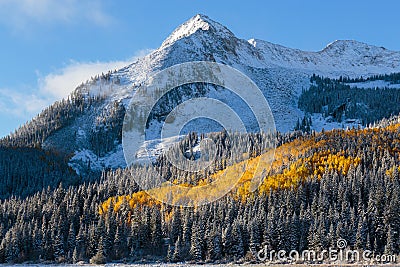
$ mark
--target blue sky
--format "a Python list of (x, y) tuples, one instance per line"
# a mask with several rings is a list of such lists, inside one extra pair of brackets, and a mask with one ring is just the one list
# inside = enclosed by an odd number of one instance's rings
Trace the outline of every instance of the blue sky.
[(400, 1), (345, 1), (341, 0), (329, 1), (316, 0), (310, 1), (283, 0), (275, 1), (262, 0), (258, 1), (186, 0), (161, 0), (155, 1), (113, 0), (0, 0), (0, 136), (4, 136), (29, 119), (50, 103), (67, 95), (76, 85), (99, 72), (124, 66), (137, 56), (143, 55), (151, 49), (157, 48), (166, 37), (181, 23), (198, 13), (202, 13), (225, 25), (239, 37), (244, 39), (257, 38), (299, 49), (314, 51), (321, 50), (329, 43), (337, 39), (352, 39), (400, 51), (400, 29), (398, 20), (400, 7)]

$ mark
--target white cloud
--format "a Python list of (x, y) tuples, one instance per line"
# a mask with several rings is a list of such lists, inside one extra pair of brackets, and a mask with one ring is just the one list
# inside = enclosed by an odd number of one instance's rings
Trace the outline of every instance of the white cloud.
[(0, 0), (0, 21), (17, 29), (24, 29), (34, 23), (52, 23), (56, 22), (67, 23), (71, 23), (82, 20), (101, 26), (106, 26), (110, 24), (114, 21), (114, 18), (107, 14), (99, 0)]
[(135, 56), (128, 60), (121, 61), (99, 62), (83, 62), (71, 61), (64, 67), (46, 75), (38, 75), (38, 81), (34, 91), (27, 93), (26, 90), (20, 91), (8, 89), (0, 89), (0, 116), (12, 116), (26, 119), (27, 120), (55, 101), (66, 97), (79, 85), (92, 77), (102, 73), (121, 68), (133, 62), (138, 57), (144, 56), (152, 50), (140, 50)]
[(78, 85), (92, 77), (98, 74), (104, 73), (110, 70), (113, 70), (121, 68), (129, 64), (131, 62), (129, 61), (101, 62), (93, 62), (83, 63), (71, 61), (68, 65), (61, 69), (53, 73), (51, 73), (43, 77), (39, 77), (38, 84), (39, 82), (39, 92), (42, 96), (46, 96), (54, 100), (63, 98), (69, 95)]
[(2, 116), (10, 116), (10, 115), (15, 117), (22, 118), (36, 114), (39, 111), (47, 104), (47, 100), (44, 98), (34, 94), (27, 94), (19, 92), (14, 90), (6, 89), (0, 89), (0, 111)]

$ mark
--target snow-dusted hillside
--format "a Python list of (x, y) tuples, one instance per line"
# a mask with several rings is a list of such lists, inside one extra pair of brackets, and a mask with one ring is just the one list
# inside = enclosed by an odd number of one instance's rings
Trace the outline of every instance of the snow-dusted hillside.
[[(159, 48), (129, 65), (112, 74), (109, 83), (96, 82), (87, 84), (77, 89), (92, 96), (101, 95), (104, 99), (101, 106), (86, 112), (76, 122), (64, 127), (43, 143), (47, 147), (64, 147), (63, 138), (55, 138), (59, 136), (68, 136), (72, 126), (74, 133), (79, 133), (75, 141), (70, 138), (67, 142), (76, 142), (68, 145), (76, 153), (70, 165), (76, 167), (79, 162), (86, 164), (90, 160), (92, 168), (115, 167), (122, 164), (123, 160), (115, 159), (122, 156), (121, 147), (117, 142), (114, 150), (100, 158), (94, 156), (87, 141), (88, 129), (93, 129), (96, 117), (101, 117), (105, 110), (109, 110), (117, 102), (127, 106), (137, 87), (145, 81), (151, 74), (179, 63), (194, 61), (212, 61), (229, 65), (239, 70), (251, 78), (263, 92), (269, 103), (275, 118), (277, 130), (285, 132), (292, 130), (298, 119), (303, 117), (303, 112), (298, 109), (297, 104), (298, 98), (302, 90), (308, 88), (310, 75), (314, 73), (334, 78), (341, 75), (353, 77), (400, 72), (400, 53), (354, 41), (335, 41), (320, 51), (314, 52), (308, 52), (290, 48), (257, 39), (246, 40), (238, 38), (228, 29), (224, 26), (204, 15), (197, 15), (181, 25), (163, 42)], [(325, 121), (318, 117), (317, 130), (323, 127), (327, 129), (339, 126)], [(89, 125), (80, 125), (86, 121)]]
[(340, 75), (345, 75), (351, 77), (357, 77), (363, 75), (367, 76), (379, 73), (385, 73), (398, 72), (400, 67), (400, 53), (388, 50), (382, 47), (378, 47), (351, 40), (337, 40), (327, 45), (323, 50), (316, 52), (308, 52), (285, 47), (260, 40), (252, 39), (248, 41), (257, 48), (261, 50), (265, 63), (271, 66), (277, 66), (285, 68), (310, 71), (327, 76), (334, 77)]

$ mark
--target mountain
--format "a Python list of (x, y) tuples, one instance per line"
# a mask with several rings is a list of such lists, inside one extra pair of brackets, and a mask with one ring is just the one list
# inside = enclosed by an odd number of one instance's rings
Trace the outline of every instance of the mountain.
[[(248, 41), (236, 38), (227, 28), (203, 15), (197, 15), (176, 29), (163, 43), (160, 48), (120, 70), (96, 76), (74, 90), (68, 98), (56, 102), (11, 135), (0, 140), (0, 264), (78, 264), (85, 263), (98, 264), (122, 262), (144, 264), (169, 262), (183, 264), (270, 264), (299, 262), (303, 265), (308, 263), (337, 264), (338, 256), (321, 257), (320, 251), (351, 252), (352, 256), (341, 259), (346, 264), (398, 264), (400, 252), (400, 119), (399, 112), (400, 92), (399, 53), (353, 41), (337, 41), (318, 52), (306, 52), (252, 39)], [(233, 66), (247, 75), (259, 86), (271, 105), (278, 129), (284, 132), (276, 135), (276, 150), (264, 150), (270, 144), (267, 133), (233, 134), (229, 136), (223, 131), (206, 135), (217, 148), (216, 158), (206, 169), (196, 172), (183, 170), (168, 161), (169, 156), (184, 151), (188, 158), (196, 158), (201, 134), (191, 133), (178, 142), (176, 136), (165, 140), (149, 140), (148, 145), (156, 157), (165, 146), (174, 145), (167, 153), (155, 158), (154, 165), (112, 169), (125, 165), (121, 144), (122, 124), (129, 102), (142, 83), (155, 72), (176, 64), (194, 60), (215, 61)], [(149, 125), (166, 119), (166, 114), (183, 100), (198, 96), (214, 97), (229, 105), (240, 115), (247, 112), (236, 98), (220, 87), (207, 84), (185, 84), (159, 102), (150, 118)], [(144, 192), (140, 179), (150, 184), (159, 176), (185, 188), (187, 193), (176, 191), (165, 183)], [(359, 125), (359, 117), (369, 122), (380, 120), (374, 127), (342, 129), (309, 133), (310, 128), (317, 129)], [(268, 259), (267, 252), (290, 251), (291, 258)], [(190, 208), (181, 205), (198, 197), (212, 202)], [(234, 187), (219, 199), (214, 198), (221, 184)], [(148, 195), (168, 197), (169, 206)], [(207, 123), (196, 123), (196, 129), (212, 130)], [(261, 186), (252, 192), (253, 179), (259, 181)], [(156, 137), (156, 131), (149, 126), (151, 136)]]
[[(245, 40), (238, 38), (226, 27), (204, 15), (198, 14), (181, 25), (154, 51), (120, 70), (96, 77), (76, 88), (68, 100), (59, 101), (45, 110), (35, 118), (2, 141), (3, 146), (28, 146), (39, 147), (46, 150), (56, 150), (70, 156), (69, 164), (78, 174), (83, 175), (89, 170), (98, 170), (125, 166), (121, 143), (121, 129), (124, 112), (136, 90), (147, 78), (156, 72), (179, 63), (195, 61), (211, 61), (229, 65), (241, 71), (255, 82), (268, 100), (275, 118), (277, 130), (284, 132), (293, 130), (297, 121), (304, 117), (304, 112), (298, 108), (298, 100), (303, 90), (310, 88), (310, 78), (313, 73), (337, 79), (341, 76), (353, 78), (396, 72), (400, 72), (400, 53), (355, 41), (335, 41), (319, 52), (308, 52), (290, 48), (256, 39)], [(329, 122), (318, 116), (318, 121), (313, 126), (315, 130), (343, 127), (343, 123)], [(215, 95), (218, 89), (211, 86), (203, 92), (203, 96)], [(187, 99), (194, 95), (192, 86), (182, 92)], [(170, 110), (177, 101), (164, 105)], [(222, 93), (221, 98), (227, 98)], [(154, 148), (160, 145), (154, 144)]]

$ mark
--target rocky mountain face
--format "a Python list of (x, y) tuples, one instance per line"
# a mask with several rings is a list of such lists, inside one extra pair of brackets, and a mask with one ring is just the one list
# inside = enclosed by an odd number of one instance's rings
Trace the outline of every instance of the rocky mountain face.
[[(70, 157), (69, 164), (80, 175), (89, 170), (99, 170), (125, 166), (120, 137), (124, 112), (137, 88), (152, 74), (176, 64), (194, 61), (211, 61), (229, 65), (244, 73), (254, 81), (264, 94), (274, 114), (277, 130), (283, 132), (293, 131), (296, 122), (305, 115), (298, 107), (298, 100), (301, 92), (310, 86), (310, 77), (313, 73), (327, 77), (336, 78), (340, 76), (355, 77), (400, 72), (400, 52), (390, 51), (382, 47), (378, 47), (354, 41), (335, 41), (319, 52), (308, 52), (290, 48), (256, 39), (244, 40), (237, 37), (227, 28), (204, 15), (197, 15), (181, 25), (163, 42), (159, 48), (118, 71), (99, 76), (75, 89), (69, 100), (62, 101), (54, 104), (13, 134), (2, 140), (3, 146), (30, 146), (59, 151)], [(202, 91), (202, 96), (214, 95), (220, 89), (212, 87)], [(324, 121), (325, 129), (338, 126)], [(189, 97), (191, 91), (186, 88), (185, 94)], [(159, 143), (152, 146), (157, 150)]]

